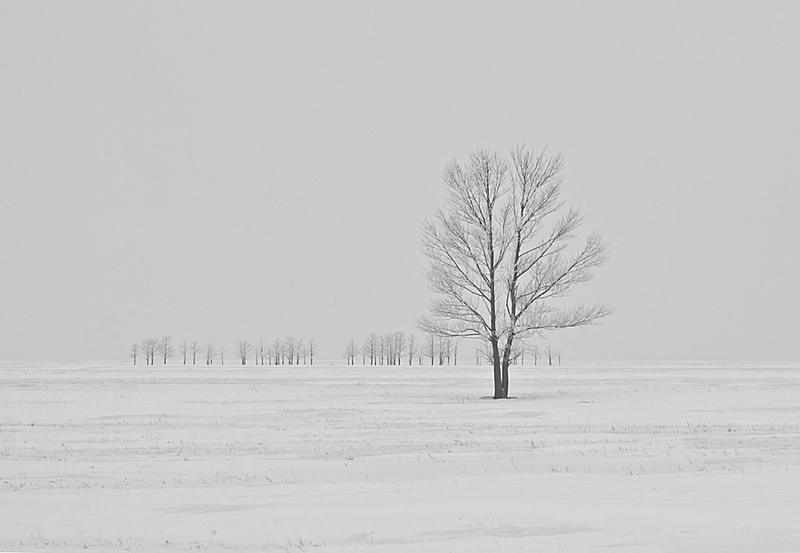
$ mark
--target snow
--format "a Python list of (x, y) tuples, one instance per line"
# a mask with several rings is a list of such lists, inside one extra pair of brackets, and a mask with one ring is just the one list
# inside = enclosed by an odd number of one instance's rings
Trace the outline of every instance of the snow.
[(540, 551), (694, 551), (734, 553), (800, 551), (800, 366), (790, 364), (606, 364), (511, 368), (511, 400), (493, 401), (489, 367), (252, 366), (0, 365), (0, 550), (212, 550), (429, 552)]

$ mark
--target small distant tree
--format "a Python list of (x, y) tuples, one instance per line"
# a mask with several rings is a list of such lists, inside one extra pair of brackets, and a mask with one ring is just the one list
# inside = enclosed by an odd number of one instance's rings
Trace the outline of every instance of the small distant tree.
[(457, 338), (453, 338), (452, 343), (453, 365), (457, 365), (459, 344), (460, 340)]
[(143, 340), (140, 346), (141, 353), (145, 356), (147, 365), (153, 365), (156, 352), (158, 344), (158, 341), (152, 338), (148, 338)]
[(525, 344), (521, 341), (518, 341), (513, 347), (511, 353), (509, 357), (511, 363), (515, 365), (519, 363), (521, 359), (524, 359)]
[(445, 358), (449, 358), (449, 350), (450, 346), (449, 341), (449, 337), (445, 336), (438, 336), (437, 352), (439, 365), (442, 366), (444, 363)]
[(187, 362), (188, 344), (186, 339), (183, 339), (180, 344), (179, 348), (179, 352), (182, 356), (183, 360), (183, 365), (186, 365)]
[(437, 354), (437, 336), (432, 332), (427, 334), (424, 353), (425, 356), (430, 358), (430, 362), (431, 366), (434, 365), (434, 360)]
[(206, 365), (212, 365), (215, 357), (217, 353), (214, 346), (212, 342), (208, 341), (205, 348), (206, 356)]
[(379, 341), (378, 337), (375, 333), (371, 333), (367, 339), (364, 346), (365, 351), (370, 360), (370, 365), (374, 365), (377, 364), (378, 343)]
[(316, 352), (316, 344), (313, 338), (310, 338), (308, 344), (308, 350), (310, 365), (314, 366), (313, 365), (314, 360), (314, 356)]
[(552, 365), (553, 356), (553, 352), (552, 348), (550, 344), (548, 344), (546, 349), (546, 353), (548, 360), (548, 365)]
[(533, 357), (535, 367), (538, 363), (538, 357), (540, 353), (540, 350), (538, 345), (533, 345), (530, 349), (530, 351)]
[(384, 357), (387, 347), (386, 338), (386, 334), (380, 334), (377, 339), (377, 365), (384, 365)]
[(289, 365), (293, 365), (296, 351), (296, 341), (294, 337), (286, 337), (284, 340), (284, 354), (287, 360)]
[(248, 341), (244, 340), (239, 340), (237, 343), (237, 355), (241, 361), (241, 365), (246, 365), (248, 356), (252, 350), (252, 345)]
[(302, 356), (303, 362), (305, 365), (305, 350), (304, 339), (300, 338), (296, 340), (296, 352), (295, 357), (297, 365), (300, 365), (300, 360)]
[(129, 354), (132, 357), (133, 361), (133, 365), (137, 365), (137, 356), (139, 352), (139, 346), (138, 342), (135, 342), (131, 347)]
[(282, 364), (283, 342), (279, 338), (275, 338), (277, 339), (273, 342), (272, 351), (274, 360), (274, 364), (277, 365)]
[(519, 361), (521, 365), (525, 365), (525, 358), (526, 354), (531, 350), (529, 344), (521, 340), (518, 343), (518, 351), (519, 351), (518, 355)]
[(172, 345), (172, 340), (171, 336), (164, 335), (161, 339), (158, 344), (157, 349), (158, 354), (163, 358), (163, 364), (167, 365), (167, 359), (173, 356), (174, 352), (174, 349)]
[(192, 340), (190, 346), (190, 350), (192, 358), (192, 365), (196, 364), (197, 355), (202, 353), (202, 348), (198, 344), (197, 340)]
[(267, 354), (268, 347), (262, 338), (256, 347), (256, 353), (255, 351), (256, 359), (256, 364), (258, 364), (259, 358), (262, 366), (264, 365), (265, 358)]
[(418, 348), (415, 335), (413, 334), (408, 335), (406, 350), (408, 354), (408, 364), (411, 365), (414, 357), (416, 355)]
[(223, 365), (224, 365), (224, 347), (221, 346), (219, 349), (220, 364)]
[(393, 336), (393, 355), (392, 364), (397, 365), (401, 364), (401, 359), (404, 352), (407, 346), (405, 333), (402, 331), (396, 331)]
[(558, 360), (558, 364), (560, 367), (562, 358), (562, 353), (559, 349), (556, 353), (556, 355)]
[(351, 338), (347, 344), (345, 350), (344, 355), (347, 360), (347, 365), (354, 365), (355, 359), (359, 349), (358, 344), (354, 338)]

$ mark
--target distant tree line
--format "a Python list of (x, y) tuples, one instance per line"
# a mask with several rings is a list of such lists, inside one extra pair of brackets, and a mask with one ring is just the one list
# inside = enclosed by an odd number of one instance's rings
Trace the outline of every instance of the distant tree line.
[[(307, 340), (293, 337), (287, 337), (282, 339), (277, 339), (269, 345), (264, 339), (255, 344), (245, 340), (238, 340), (234, 350), (236, 362), (246, 366), (250, 362), (256, 365), (275, 365), (312, 364), (318, 348), (313, 338)], [(176, 355), (171, 335), (166, 335), (159, 339), (149, 338), (133, 343), (129, 352), (135, 366), (142, 357), (147, 365), (154, 365), (157, 361), (166, 365), (168, 360)], [(212, 365), (217, 361), (224, 366), (226, 349), (208, 340), (203, 346), (196, 340), (183, 339), (178, 346), (178, 353), (184, 365), (196, 365), (204, 360), (206, 365)]]
[(429, 360), (429, 364), (450, 365), (457, 365), (460, 340), (452, 338), (427, 334), (421, 342), (414, 334), (406, 334), (403, 330), (381, 334), (371, 333), (360, 346), (354, 337), (350, 339), (345, 348), (343, 355), (348, 365), (355, 365), (359, 357), (362, 365), (388, 365), (415, 364), (422, 365)]
[[(354, 337), (348, 341), (342, 355), (348, 365), (356, 365), (360, 359), (361, 365), (398, 365), (402, 364), (413, 365), (457, 365), (460, 342), (458, 338), (437, 335), (433, 333), (425, 333), (420, 343), (415, 335), (399, 331), (381, 334), (371, 333), (361, 345)], [(561, 350), (555, 350), (548, 344), (543, 350), (537, 345), (532, 346), (523, 341), (518, 341), (509, 359), (512, 364), (525, 364), (526, 356), (532, 357), (534, 365), (538, 365), (540, 355), (546, 360), (548, 365), (553, 365), (555, 359), (560, 366), (562, 355)], [(481, 341), (475, 351), (475, 363), (479, 365), (492, 363), (492, 354), (489, 342)]]
[[(423, 364), (436, 365), (457, 365), (460, 342), (458, 338), (426, 333), (421, 341), (413, 334), (397, 331), (382, 334), (372, 333), (360, 344), (352, 337), (348, 342), (342, 355), (348, 365), (356, 365), (360, 359), (362, 365), (382, 366)], [(316, 340), (291, 337), (286, 337), (269, 343), (263, 340), (253, 343), (246, 340), (238, 340), (234, 349), (236, 364), (287, 365), (313, 364), (317, 349)], [(143, 358), (146, 365), (165, 364), (175, 356), (176, 350), (171, 336), (165, 335), (159, 339), (148, 338), (132, 344), (129, 353), (135, 366)], [(176, 348), (183, 365), (225, 363), (225, 348), (208, 341), (202, 344), (196, 340), (182, 339)], [(562, 353), (548, 345), (543, 350), (538, 346), (530, 346), (524, 342), (518, 342), (509, 358), (512, 364), (525, 364), (526, 354), (533, 358), (533, 365), (538, 365), (540, 356), (550, 365), (561, 364)], [(493, 362), (488, 343), (482, 341), (475, 350), (475, 363), (481, 365)]]
[[(524, 365), (527, 354), (532, 359), (534, 367), (538, 365), (540, 356), (549, 365), (553, 365), (555, 361), (561, 366), (562, 354), (561, 350), (554, 350), (549, 343), (544, 349), (537, 345), (531, 345), (520, 341), (515, 344), (509, 359), (510, 364), (515, 365), (519, 364)], [(481, 341), (479, 346), (475, 350), (475, 363), (480, 365), (485, 364), (492, 364), (493, 358), (489, 342)]]

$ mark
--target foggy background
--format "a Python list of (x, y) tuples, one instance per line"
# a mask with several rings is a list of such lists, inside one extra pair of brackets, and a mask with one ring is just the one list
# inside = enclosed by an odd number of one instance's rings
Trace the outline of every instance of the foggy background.
[(0, 4), (0, 359), (125, 359), (132, 342), (165, 334), (223, 345), (232, 354), (236, 339), (269, 341), (289, 335), (317, 340), (319, 359), (339, 358), (351, 335), (360, 341), (370, 332), (411, 331), (430, 298), (422, 273), (426, 262), (418, 247), (420, 222), (442, 204), (441, 172), (446, 162), (481, 146), (504, 151), (521, 142), (565, 154), (565, 198), (586, 213), (585, 231), (598, 230), (610, 244), (611, 261), (576, 297), (613, 304), (617, 311), (600, 326), (549, 335), (566, 360), (799, 360), (800, 260), (800, 3), (526, 3), (59, 3), (4, 2)]

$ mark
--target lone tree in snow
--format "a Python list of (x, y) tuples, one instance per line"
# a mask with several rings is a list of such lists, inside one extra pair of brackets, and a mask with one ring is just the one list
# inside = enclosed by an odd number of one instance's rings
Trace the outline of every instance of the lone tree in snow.
[(136, 365), (137, 363), (137, 357), (139, 350), (139, 346), (138, 341), (131, 346), (129, 353), (133, 360), (133, 364)]
[(507, 398), (509, 389), (508, 369), (516, 340), (546, 331), (592, 324), (613, 311), (608, 305), (566, 307), (554, 300), (567, 296), (575, 284), (591, 281), (594, 269), (607, 261), (606, 246), (598, 234), (590, 234), (584, 245), (571, 253), (567, 248), (582, 220), (579, 210), (570, 209), (557, 216), (564, 204), (560, 199), (563, 159), (520, 146), (512, 150), (508, 160), (495, 152), (480, 150), (472, 153), (467, 164), (461, 166), (456, 160), (446, 165), (443, 177), (448, 196), (446, 210), (441, 209), (422, 227), (422, 248), (430, 262), (426, 275), (430, 287), (437, 296), (431, 303), (429, 316), (422, 317), (418, 324), (423, 331), (440, 336), (476, 338), (488, 341), (494, 377), (494, 398)]

